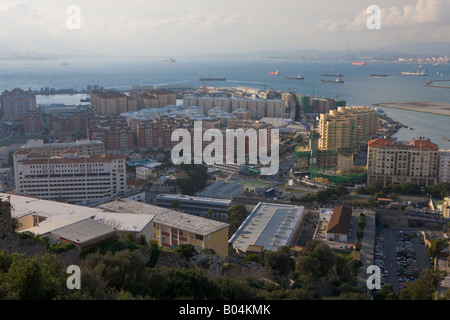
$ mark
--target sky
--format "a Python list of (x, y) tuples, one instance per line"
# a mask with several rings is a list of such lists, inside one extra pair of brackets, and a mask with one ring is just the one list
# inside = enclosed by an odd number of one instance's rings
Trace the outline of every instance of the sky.
[[(450, 0), (341, 0), (337, 1), (325, 0), (306, 1), (292, 0), (122, 0), (0, 0), (0, 52), (44, 52), (62, 54), (96, 54), (150, 56), (162, 55), (175, 56), (182, 54), (226, 53), (271, 50), (309, 49), (322, 50), (347, 50), (348, 45), (352, 48), (380, 49), (402, 43), (450, 42)], [(366, 8), (376, 4), (380, 9), (380, 29), (371, 30), (367, 26), (367, 21), (373, 13), (367, 13)], [(79, 9), (79, 16), (72, 9), (74, 5)]]

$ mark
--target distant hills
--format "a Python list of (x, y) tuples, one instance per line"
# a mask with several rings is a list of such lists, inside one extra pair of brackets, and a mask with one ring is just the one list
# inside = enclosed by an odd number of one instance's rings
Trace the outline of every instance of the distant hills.
[(167, 59), (168, 56), (174, 56), (179, 58), (238, 59), (280, 59), (311, 60), (329, 60), (333, 54), (333, 60), (345, 60), (356, 59), (361, 57), (378, 59), (383, 60), (391, 60), (401, 58), (411, 58), (437, 56), (444, 56), (450, 54), (450, 43), (444, 42), (418, 42), (416, 43), (407, 43), (389, 46), (377, 49), (358, 48), (352, 49), (348, 52), (346, 48), (324, 50), (306, 49), (267, 50), (263, 51), (241, 52), (215, 53), (199, 53), (169, 54), (167, 56), (135, 55), (124, 56), (118, 55), (59, 54), (42, 52), (10, 52), (0, 51), (0, 59), (27, 60), (54, 60), (84, 58), (148, 58)]

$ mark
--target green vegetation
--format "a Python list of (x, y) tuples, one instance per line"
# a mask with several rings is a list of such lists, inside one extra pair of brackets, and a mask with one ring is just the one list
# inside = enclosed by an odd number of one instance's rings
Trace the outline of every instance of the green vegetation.
[(324, 203), (330, 200), (338, 200), (340, 197), (349, 193), (348, 189), (345, 186), (341, 185), (336, 185), (336, 186), (321, 190), (314, 194), (308, 194), (302, 197), (298, 198), (294, 196), (291, 197), (290, 201), (295, 202), (312, 202), (316, 201), (322, 203)]
[(181, 164), (176, 167), (179, 172), (187, 172), (187, 177), (174, 180), (172, 183), (180, 188), (182, 194), (191, 195), (195, 195), (199, 191), (205, 187), (208, 176), (207, 171), (207, 167), (202, 165)]
[(413, 195), (426, 195), (428, 192), (433, 198), (442, 199), (450, 194), (450, 183), (446, 182), (441, 182), (434, 185), (426, 186), (424, 192), (418, 184), (414, 183), (405, 183), (397, 185), (393, 184), (388, 185), (386, 188), (382, 188), (378, 181), (373, 181), (372, 183), (364, 187), (359, 187), (354, 191), (359, 194), (372, 195), (377, 198), (389, 196), (395, 198), (398, 194)]
[(249, 214), (245, 206), (238, 204), (240, 205), (235, 205), (229, 208), (228, 211), (228, 222), (230, 226), (229, 227), (229, 234), (230, 236), (234, 234), (247, 217)]

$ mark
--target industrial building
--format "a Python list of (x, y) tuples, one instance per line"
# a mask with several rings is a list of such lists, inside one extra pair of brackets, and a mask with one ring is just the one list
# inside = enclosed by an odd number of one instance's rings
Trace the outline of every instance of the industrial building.
[(228, 210), (231, 205), (231, 200), (225, 199), (212, 198), (189, 196), (185, 195), (171, 194), (160, 194), (155, 197), (157, 207), (158, 206), (169, 208), (174, 208), (174, 202), (179, 204), (176, 209), (183, 212), (196, 215), (207, 216), (209, 210), (212, 210), (211, 218), (218, 218), (218, 220), (222, 220), (226, 221), (228, 218)]
[(237, 252), (242, 253), (247, 252), (250, 247), (259, 246), (262, 250), (275, 251), (280, 247), (286, 246), (290, 247), (294, 245), (304, 223), (305, 218), (304, 207), (299, 206), (260, 202), (253, 210), (235, 233), (230, 239), (229, 242)]

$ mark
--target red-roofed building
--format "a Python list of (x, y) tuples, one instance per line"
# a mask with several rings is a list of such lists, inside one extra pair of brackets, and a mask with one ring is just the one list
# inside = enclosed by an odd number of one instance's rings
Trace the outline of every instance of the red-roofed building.
[(337, 241), (341, 241), (343, 242), (347, 241), (347, 237), (349, 232), (350, 221), (352, 216), (352, 208), (342, 205), (334, 208), (327, 230), (327, 240)]
[(368, 141), (367, 176), (367, 183), (369, 184), (377, 180), (384, 188), (390, 184), (416, 183), (422, 186), (432, 185), (438, 183), (439, 171), (439, 149), (437, 145), (426, 139), (416, 139), (410, 142), (400, 142), (389, 139), (381, 138)]

